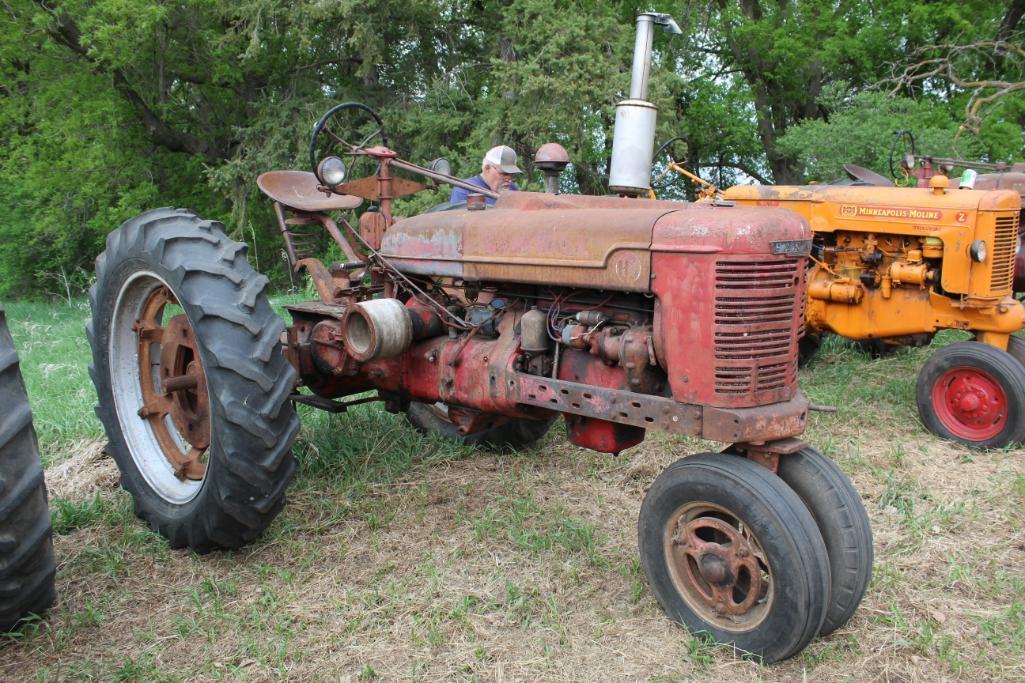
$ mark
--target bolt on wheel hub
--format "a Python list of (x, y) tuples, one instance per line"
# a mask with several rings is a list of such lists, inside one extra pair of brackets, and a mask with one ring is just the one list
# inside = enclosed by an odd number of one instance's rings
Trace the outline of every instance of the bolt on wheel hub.
[(142, 405), (137, 415), (147, 422), (164, 457), (179, 480), (202, 481), (206, 470), (205, 456), (210, 444), (210, 412), (205, 373), (193, 331), (186, 315), (178, 314), (164, 320), (168, 307), (178, 307), (178, 301), (166, 286), (158, 286), (149, 293), (132, 328), (136, 335)]
[(673, 583), (683, 599), (707, 621), (725, 630), (741, 631), (753, 628), (766, 617), (773, 597), (772, 576), (764, 551), (746, 524), (727, 510), (713, 503), (688, 503), (674, 513), (666, 529), (664, 540), (665, 554)]
[(948, 370), (933, 384), (932, 401), (937, 415), (946, 427), (957, 437), (975, 441), (983, 441), (997, 436), (1004, 429), (1008, 413), (1008, 401), (1003, 388), (990, 374), (978, 368), (960, 367)]

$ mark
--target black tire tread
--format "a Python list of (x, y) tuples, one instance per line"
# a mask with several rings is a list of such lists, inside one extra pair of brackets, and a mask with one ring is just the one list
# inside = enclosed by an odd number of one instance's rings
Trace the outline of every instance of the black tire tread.
[(7, 328), (5, 310), (0, 306), (0, 440), (0, 630), (8, 631), (30, 613), (40, 614), (55, 602), (56, 597), (54, 581), (56, 572), (52, 541), (52, 531), (43, 471), (39, 456), (37, 439), (32, 424), (31, 412), (10, 333)]
[(797, 452), (780, 458), (779, 477), (790, 486), (806, 504), (821, 532), (830, 561), (831, 573), (830, 603), (819, 636), (826, 636), (846, 624), (857, 608), (870, 582), (873, 559), (872, 533), (869, 519), (859, 495), (844, 472), (830, 459), (814, 448), (807, 447)]
[(661, 606), (673, 620), (685, 623), (686, 616), (669, 599), (676, 594), (676, 588), (664, 586), (660, 575), (666, 574), (661, 537), (661, 528), (652, 523), (657, 514), (654, 510), (675, 486), (686, 485), (700, 477), (721, 481), (721, 487), (741, 499), (750, 501), (761, 510), (771, 515), (778, 515), (777, 528), (786, 530), (790, 537), (787, 552), (799, 567), (800, 579), (807, 588), (807, 605), (799, 608), (798, 623), (784, 632), (760, 634), (763, 645), (755, 649), (743, 647), (746, 634), (736, 638), (737, 646), (768, 662), (783, 660), (800, 652), (816, 635), (823, 622), (829, 600), (829, 564), (822, 538), (813, 518), (795, 492), (769, 470), (738, 455), (704, 453), (684, 458), (666, 468), (652, 484), (642, 504), (638, 522), (639, 551), (648, 582)]
[[(135, 498), (135, 512), (169, 540), (173, 548), (188, 547), (202, 554), (218, 548), (236, 548), (256, 538), (282, 509), (285, 491), (296, 470), (290, 451), (300, 423), (288, 399), (295, 384), (295, 371), (280, 351), (280, 335), (285, 325), (266, 301), (267, 278), (253, 270), (246, 259), (247, 246), (230, 240), (219, 222), (202, 219), (186, 209), (161, 208), (127, 221), (108, 236), (106, 251), (96, 260), (97, 280), (89, 295), (93, 316), (86, 328), (94, 356), (90, 371), (100, 396), (97, 412), (106, 429), (112, 454), (122, 473), (122, 486)], [(105, 352), (113, 303), (117, 282), (107, 283), (126, 260), (142, 260), (148, 269), (159, 271), (177, 295), (194, 328), (206, 370), (217, 453), (212, 453), (203, 486), (196, 499), (173, 511), (134, 470), (134, 461), (121, 435), (113, 402)]]

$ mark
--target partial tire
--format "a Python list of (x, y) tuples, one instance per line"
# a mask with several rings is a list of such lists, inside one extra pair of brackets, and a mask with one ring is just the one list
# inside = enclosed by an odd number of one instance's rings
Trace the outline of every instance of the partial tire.
[(836, 464), (817, 449), (806, 447), (796, 453), (780, 457), (778, 476), (795, 491), (811, 512), (824, 541), (831, 569), (831, 596), (825, 619), (819, 630), (819, 636), (828, 635), (845, 624), (855, 612), (870, 581), (873, 562), (872, 536), (870, 522), (859, 495), (845, 474)]
[(1025, 339), (1012, 335), (1011, 335), (1008, 340), (1007, 352), (1014, 358), (1025, 368)]
[(109, 449), (121, 472), (122, 487), (134, 497), (136, 513), (170, 541), (172, 547), (188, 547), (202, 554), (216, 548), (235, 548), (257, 537), (282, 509), (286, 488), (296, 468), (289, 449), (300, 425), (289, 399), (295, 384), (295, 371), (282, 354), (280, 337), (285, 327), (265, 297), (266, 278), (253, 271), (246, 259), (246, 246), (228, 239), (220, 223), (204, 220), (185, 210), (164, 208), (130, 219), (107, 237), (106, 250), (96, 260), (96, 283), (90, 290), (91, 319), (86, 327), (94, 359), (89, 369), (99, 397), (97, 411), (109, 439)]
[(734, 644), (738, 649), (771, 663), (798, 654), (821, 628), (830, 600), (830, 567), (825, 545), (811, 513), (795, 492), (768, 469), (732, 454), (702, 454), (685, 458), (670, 466), (654, 481), (642, 503), (638, 524), (640, 558), (653, 594), (671, 619), (684, 624), (694, 633), (707, 633), (720, 642)]
[(822, 339), (821, 335), (814, 333), (806, 333), (798, 340), (798, 359), (799, 367), (804, 367), (808, 365), (818, 353), (822, 343)]
[(12, 339), (7, 328), (4, 309), (0, 306), (0, 631), (10, 630), (24, 617), (32, 613), (39, 614), (55, 602), (55, 565), (51, 533), (51, 522), (41, 462), (29, 404)]
[(448, 416), (448, 408), (442, 403), (429, 404), (418, 402), (411, 402), (406, 413), (407, 419), (412, 426), (423, 434), (438, 434), (446, 438), (463, 444), (501, 452), (514, 452), (528, 448), (544, 437), (557, 416), (541, 420), (513, 419), (497, 417), (493, 425), (472, 433), (462, 434)]
[(924, 364), (919, 374), (916, 390), (917, 405), (924, 426), (934, 434), (978, 449), (999, 448), (1020, 442), (1025, 434), (1025, 367), (1009, 353), (985, 343), (970, 341), (952, 344), (936, 351)]

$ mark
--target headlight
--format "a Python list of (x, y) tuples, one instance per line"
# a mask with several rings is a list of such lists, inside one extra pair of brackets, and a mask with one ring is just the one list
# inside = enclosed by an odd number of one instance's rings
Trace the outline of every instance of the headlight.
[(973, 260), (980, 263), (985, 261), (987, 253), (986, 248), (986, 244), (984, 240), (974, 240), (970, 246), (970, 255)]
[(452, 168), (450, 163), (447, 159), (439, 158), (432, 161), (429, 166), (429, 170), (446, 175), (451, 176), (452, 174)]
[(345, 163), (339, 158), (335, 156), (330, 156), (323, 159), (319, 164), (317, 170), (317, 176), (325, 185), (332, 188), (342, 183), (345, 179), (347, 171)]

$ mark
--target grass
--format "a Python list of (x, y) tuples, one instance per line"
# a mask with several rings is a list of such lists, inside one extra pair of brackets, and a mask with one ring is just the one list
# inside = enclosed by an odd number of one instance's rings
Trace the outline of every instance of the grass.
[[(60, 603), (42, 619), (29, 621), (4, 639), (0, 679), (202, 680), (333, 679), (366, 680), (892, 680), (1009, 679), (1025, 677), (1025, 551), (1019, 531), (1025, 523), (1025, 454), (1020, 449), (977, 454), (924, 433), (914, 407), (915, 376), (931, 349), (909, 350), (875, 360), (845, 341), (830, 337), (800, 381), (814, 403), (837, 406), (837, 413), (813, 413), (807, 439), (828, 453), (852, 477), (873, 522), (876, 562), (870, 590), (851, 622), (832, 636), (814, 641), (800, 656), (773, 667), (761, 667), (668, 621), (647, 588), (636, 552), (636, 515), (646, 487), (671, 461), (716, 445), (658, 434), (614, 459), (568, 445), (561, 424), (534, 450), (512, 455), (485, 454), (416, 433), (399, 417), (367, 404), (338, 417), (300, 407), (303, 425), (294, 453), (299, 467), (284, 511), (258, 541), (238, 550), (201, 556), (175, 549), (133, 516), (131, 498), (116, 486), (117, 474), (102, 453), (102, 431), (92, 409), (96, 399), (86, 372), (90, 354), (82, 333), (88, 307), (77, 301), (72, 306), (12, 303), (6, 309), (26, 378), (51, 488)], [(935, 344), (949, 343), (961, 336), (945, 332)]]

